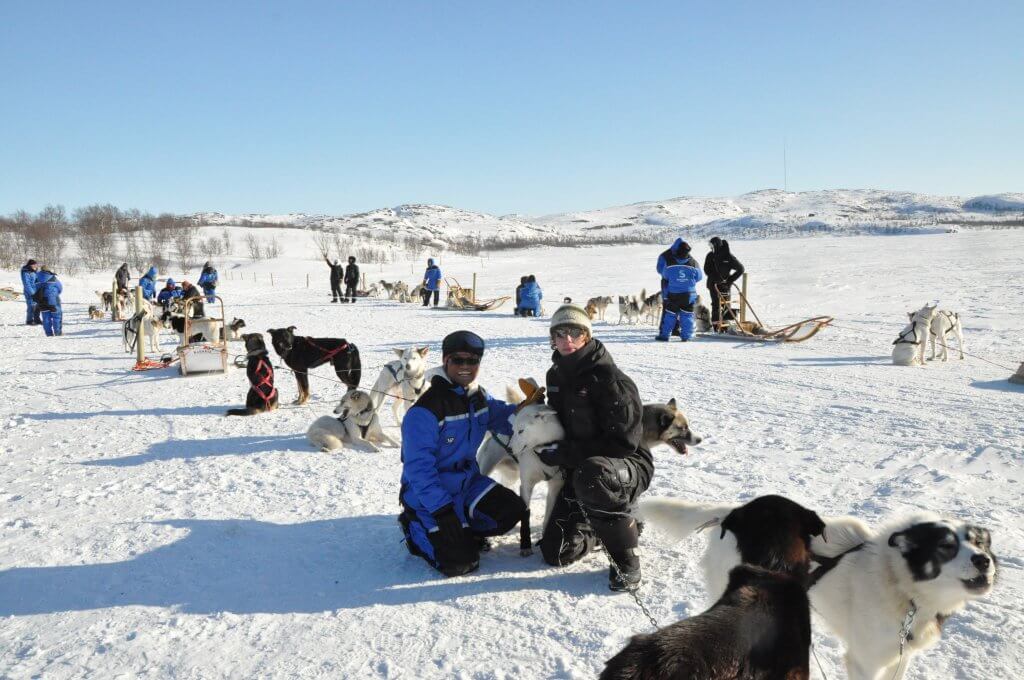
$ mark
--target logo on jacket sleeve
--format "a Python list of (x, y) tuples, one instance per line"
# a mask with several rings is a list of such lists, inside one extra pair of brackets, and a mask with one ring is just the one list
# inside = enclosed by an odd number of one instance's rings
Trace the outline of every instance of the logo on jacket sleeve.
[(446, 444), (452, 444), (456, 441), (454, 436), (450, 436), (446, 438)]

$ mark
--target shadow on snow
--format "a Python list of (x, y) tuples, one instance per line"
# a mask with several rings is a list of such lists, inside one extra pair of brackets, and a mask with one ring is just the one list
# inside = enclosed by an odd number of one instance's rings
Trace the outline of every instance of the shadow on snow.
[(145, 453), (117, 458), (109, 458), (85, 461), (79, 463), (88, 466), (103, 466), (128, 467), (154, 462), (178, 459), (186, 460), (210, 457), (289, 451), (305, 453), (315, 453), (313, 448), (303, 434), (282, 436), (246, 436), (191, 440), (172, 440), (157, 442), (151, 445)]

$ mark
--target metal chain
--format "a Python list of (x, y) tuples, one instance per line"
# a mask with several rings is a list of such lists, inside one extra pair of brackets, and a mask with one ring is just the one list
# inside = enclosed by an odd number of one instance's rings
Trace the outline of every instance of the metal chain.
[[(652, 626), (656, 631), (659, 627), (657, 621), (639, 597), (639, 588), (627, 591), (650, 622)], [(625, 583), (624, 575), (619, 566), (606, 548), (605, 552), (613, 569), (620, 580)], [(574, 501), (580, 509), (581, 513), (588, 524), (593, 525), (584, 505), (578, 499), (574, 499)]]

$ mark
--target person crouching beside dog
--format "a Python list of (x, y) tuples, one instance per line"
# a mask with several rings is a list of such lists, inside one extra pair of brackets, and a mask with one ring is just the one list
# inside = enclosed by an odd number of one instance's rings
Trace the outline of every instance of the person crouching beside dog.
[(60, 298), (62, 291), (62, 283), (58, 281), (54, 272), (50, 271), (44, 267), (37, 275), (35, 300), (41, 313), (41, 320), (46, 336), (62, 336), (62, 306)]
[(180, 289), (180, 296), (183, 301), (192, 300), (197, 300), (191, 303), (190, 307), (193, 319), (204, 317), (205, 313), (204, 305), (202, 301), (203, 296), (197, 287), (187, 280), (183, 280)]
[(520, 315), (537, 317), (541, 316), (541, 301), (543, 297), (542, 291), (534, 275), (529, 275), (520, 293)]
[(447, 576), (460, 576), (479, 568), (479, 553), (487, 547), (486, 537), (507, 533), (520, 521), (525, 511), (525, 504), (516, 493), (481, 474), (475, 457), (487, 430), (510, 436), (512, 432), (511, 418), (517, 406), (492, 398), (475, 383), (485, 346), (483, 339), (474, 333), (462, 330), (446, 336), (442, 342), (443, 373), (432, 378), (431, 386), (407, 412), (402, 423), (402, 466), (400, 502), (404, 510), (399, 517), (410, 553), (420, 557)]
[(582, 307), (570, 304), (559, 307), (552, 316), (550, 330), (553, 364), (546, 377), (548, 404), (557, 412), (567, 438), (535, 450), (543, 463), (563, 468), (566, 482), (557, 497), (539, 546), (546, 562), (559, 567), (578, 561), (601, 541), (612, 563), (609, 573), (609, 588), (614, 591), (636, 591), (642, 578), (638, 553), (639, 526), (631, 511), (639, 495), (648, 488), (654, 471), (653, 456), (642, 444), (642, 405), (636, 384), (616, 366), (604, 345), (591, 336), (591, 320)]
[(173, 279), (168, 278), (164, 288), (160, 290), (157, 296), (157, 303), (165, 309), (169, 309), (171, 303), (174, 299), (178, 299), (182, 297), (182, 290), (178, 287)]

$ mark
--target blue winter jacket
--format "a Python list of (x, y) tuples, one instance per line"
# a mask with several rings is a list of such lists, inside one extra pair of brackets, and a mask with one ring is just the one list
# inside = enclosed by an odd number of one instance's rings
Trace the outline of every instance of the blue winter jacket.
[(442, 271), (431, 261), (424, 274), (424, 285), (426, 289), (431, 291), (438, 290), (440, 281), (442, 277)]
[(43, 296), (45, 300), (45, 304), (55, 309), (61, 309), (61, 304), (60, 295), (62, 292), (62, 285), (52, 273), (42, 271), (37, 273), (37, 290), (43, 290)]
[(543, 297), (542, 290), (536, 282), (532, 281), (524, 284), (520, 294), (520, 302), (518, 306), (528, 308), (538, 308)]
[(183, 292), (181, 288), (177, 288), (177, 287), (170, 289), (165, 288), (161, 289), (157, 296), (157, 302), (162, 305), (167, 304), (171, 299), (183, 297)]
[(432, 514), (464, 495), (472, 481), (481, 477), (476, 454), (488, 430), (507, 435), (512, 433), (511, 417), (515, 411), (515, 406), (489, 396), (481, 387), (467, 395), (466, 389), (452, 383), (443, 374), (432, 378), (431, 387), (405, 415), (402, 425), (402, 451), (401, 500), (407, 506)]
[(662, 278), (662, 295), (677, 293), (695, 293), (697, 283), (703, 279), (703, 274), (696, 260), (683, 252), (682, 246), (684, 242), (682, 238), (678, 238), (674, 243), (671, 248), (660, 255), (657, 264), (657, 270)]
[(32, 269), (30, 265), (24, 265), (20, 271), (23, 287), (23, 291), (26, 298), (30, 298), (35, 292), (37, 288), (38, 277), (38, 273)]
[(198, 283), (204, 290), (209, 289), (213, 289), (216, 287), (218, 280), (218, 275), (216, 270), (211, 267), (203, 271), (198, 279)]
[(152, 300), (156, 294), (156, 282), (157, 270), (155, 267), (151, 267), (146, 274), (139, 279), (139, 285), (142, 289), (144, 298), (148, 300)]

